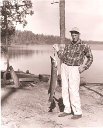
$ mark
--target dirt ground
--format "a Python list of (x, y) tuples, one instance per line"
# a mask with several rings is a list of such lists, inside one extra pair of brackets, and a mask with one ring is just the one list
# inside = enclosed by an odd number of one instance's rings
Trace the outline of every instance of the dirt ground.
[[(31, 84), (30, 86), (26, 86), (21, 88), (14, 88), (13, 86), (7, 85), (6, 87), (2, 87), (1, 90), (2, 99), (0, 100), (2, 101), (1, 116), (2, 128), (60, 128), (79, 127), (103, 127), (103, 84), (88, 84), (85, 86), (81, 86), (80, 88), (81, 104), (82, 102), (83, 117), (77, 120), (70, 119), (72, 115), (71, 115), (64, 117), (58, 117), (59, 111), (58, 105), (56, 103), (56, 107), (53, 112), (48, 112), (48, 108), (50, 104), (48, 101), (49, 96), (48, 93), (48, 88), (49, 84), (45, 82), (41, 82), (36, 84)], [(56, 92), (56, 96), (57, 98), (61, 96), (61, 88), (58, 87)]]

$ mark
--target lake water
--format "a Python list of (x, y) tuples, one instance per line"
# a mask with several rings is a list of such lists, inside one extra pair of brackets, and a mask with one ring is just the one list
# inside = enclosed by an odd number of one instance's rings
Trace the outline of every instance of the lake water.
[[(51, 68), (51, 63), (50, 56), (53, 56), (53, 49), (51, 45), (14, 45), (16, 46), (9, 47), (9, 64), (13, 66), (14, 70), (20, 70), (26, 72), (26, 70), (29, 70), (31, 74), (32, 73), (37, 75), (40, 74), (50, 74)], [(103, 83), (103, 45), (96, 45), (92, 44), (91, 47), (94, 59), (92, 66), (87, 70), (83, 73), (80, 75), (83, 76), (86, 80), (87, 82), (92, 83)], [(1, 55), (1, 70), (5, 70), (7, 65), (6, 62), (6, 57), (3, 55)], [(59, 59), (56, 60), (58, 60), (58, 68), (60, 74), (60, 68)], [(55, 57), (57, 58), (57, 56)]]

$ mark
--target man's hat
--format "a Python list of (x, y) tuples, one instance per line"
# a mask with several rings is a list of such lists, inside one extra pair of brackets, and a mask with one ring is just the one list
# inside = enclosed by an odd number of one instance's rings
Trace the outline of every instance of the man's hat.
[(72, 34), (73, 32), (76, 33), (80, 33), (79, 29), (76, 27), (72, 28), (70, 31)]

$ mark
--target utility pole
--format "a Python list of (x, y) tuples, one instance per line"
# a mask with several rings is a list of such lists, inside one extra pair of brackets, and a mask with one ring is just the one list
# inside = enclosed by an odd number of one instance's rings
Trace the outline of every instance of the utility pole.
[(59, 5), (60, 19), (60, 40), (61, 42), (59, 43), (64, 44), (65, 42), (65, 0), (60, 0)]
[(65, 43), (65, 0), (59, 0), (59, 2), (57, 2), (53, 0), (53, 2), (51, 4), (59, 3), (59, 10), (60, 22), (59, 21), (60, 27), (60, 42), (61, 44)]

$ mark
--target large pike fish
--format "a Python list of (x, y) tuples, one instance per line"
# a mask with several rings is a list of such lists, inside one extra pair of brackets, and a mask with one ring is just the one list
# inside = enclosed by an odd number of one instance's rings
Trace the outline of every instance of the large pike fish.
[(57, 82), (57, 62), (55, 58), (54, 56), (54, 58), (50, 56), (51, 60), (51, 74), (50, 85), (48, 90), (48, 94), (50, 94), (49, 99), (50, 102), (53, 103), (53, 98), (55, 94), (55, 89)]

